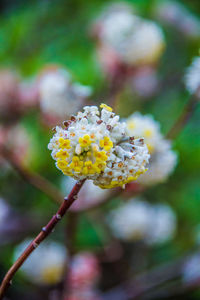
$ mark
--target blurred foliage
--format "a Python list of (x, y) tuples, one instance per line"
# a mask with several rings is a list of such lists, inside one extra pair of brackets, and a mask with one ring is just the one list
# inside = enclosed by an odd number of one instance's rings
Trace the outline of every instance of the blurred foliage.
[[(105, 80), (95, 59), (95, 44), (89, 36), (89, 28), (92, 21), (104, 5), (112, 1), (100, 0), (59, 0), (55, 1), (41, 0), (39, 1), (1, 1), (0, 30), (0, 66), (19, 70), (22, 76), (27, 77), (34, 76), (44, 64), (51, 63), (61, 64), (73, 72), (74, 78), (84, 84), (91, 85), (94, 89), (94, 101), (98, 100), (98, 95), (106, 84)], [(200, 193), (199, 184), (200, 154), (200, 107), (198, 107), (190, 122), (174, 142), (174, 147), (179, 155), (179, 163), (174, 173), (166, 183), (155, 186), (145, 191), (144, 196), (150, 202), (168, 202), (176, 211), (179, 223), (178, 232), (174, 241), (168, 244), (153, 249), (149, 254), (153, 265), (179, 257), (194, 246), (194, 235), (196, 227), (200, 222)], [(193, 56), (198, 54), (199, 48), (199, 41), (188, 42), (168, 28), (164, 28), (167, 42), (167, 47), (159, 68), (160, 77), (166, 84), (156, 97), (147, 102), (142, 102), (128, 92), (122, 95), (119, 101), (118, 110), (122, 116), (126, 116), (135, 110), (139, 110), (143, 113), (150, 113), (154, 115), (156, 120), (160, 121), (163, 133), (167, 132), (174, 122), (188, 99), (188, 95), (183, 86), (182, 77), (186, 66), (190, 63)], [(44, 221), (55, 211), (56, 205), (50, 202), (47, 196), (29, 186), (17, 176), (15, 172), (9, 172), (1, 176), (0, 185), (1, 195), (10, 202), (14, 208), (22, 213), (29, 211), (39, 214)], [(22, 122), (26, 127), (33, 141), (34, 152), (30, 167), (50, 180), (58, 186), (60, 185), (61, 174), (55, 167), (47, 147), (48, 142), (52, 133), (42, 127), (38, 115), (33, 112), (23, 118)], [(102, 242), (97, 233), (84, 214), (80, 220), (78, 228), (77, 243), (77, 249), (90, 248), (95, 249), (101, 246)], [(130, 0), (140, 15), (152, 19), (152, 8), (158, 0)], [(1, 249), (1, 273), (3, 274), (10, 263), (10, 259), (13, 250), (13, 246), (7, 246)], [(200, 0), (179, 1), (183, 3), (196, 15), (200, 14)], [(56, 228), (56, 238), (60, 240), (64, 239), (63, 229), (65, 225), (65, 221)], [(177, 78), (173, 79), (177, 73)]]

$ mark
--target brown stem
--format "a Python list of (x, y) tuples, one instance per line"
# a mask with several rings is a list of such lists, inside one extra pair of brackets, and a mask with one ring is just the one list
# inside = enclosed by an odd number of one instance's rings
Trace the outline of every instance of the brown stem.
[(192, 115), (195, 110), (196, 106), (198, 102), (198, 100), (196, 96), (192, 96), (188, 101), (183, 110), (181, 114), (175, 123), (169, 131), (166, 136), (166, 138), (173, 139), (177, 136), (188, 122), (190, 119)]
[(84, 180), (77, 182), (71, 191), (68, 197), (64, 198), (64, 202), (61, 205), (57, 212), (51, 219), (46, 226), (42, 228), (42, 230), (37, 236), (29, 245), (18, 259), (9, 270), (5, 276), (0, 287), (0, 299), (3, 299), (3, 297), (7, 289), (11, 283), (11, 281), (13, 277), (18, 270), (25, 261), (36, 248), (52, 231), (55, 227), (58, 222), (59, 221), (60, 221), (74, 201), (77, 199), (77, 196), (85, 180)]
[(14, 157), (12, 152), (4, 146), (0, 144), (0, 152), (2, 157), (10, 163), (10, 164), (24, 180), (37, 189), (41, 191), (45, 194), (49, 196), (52, 200), (58, 204), (62, 204), (63, 197), (59, 190), (51, 183), (46, 179), (38, 174), (31, 172), (21, 165)]

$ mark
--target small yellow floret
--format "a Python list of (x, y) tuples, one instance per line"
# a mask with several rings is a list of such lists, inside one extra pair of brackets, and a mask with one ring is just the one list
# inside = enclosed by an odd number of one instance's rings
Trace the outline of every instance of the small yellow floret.
[(70, 144), (70, 140), (68, 139), (59, 138), (59, 144), (62, 149), (70, 149), (71, 148)]
[(68, 157), (69, 157), (69, 153), (65, 150), (63, 150), (61, 149), (58, 153), (57, 151), (56, 158), (64, 159)]
[(91, 162), (93, 161), (87, 161), (84, 163), (83, 174), (85, 175), (98, 173), (98, 170), (96, 165)]
[(112, 108), (107, 105), (103, 103), (100, 105), (100, 108), (105, 109), (108, 111), (112, 112)]
[(86, 147), (90, 146), (92, 142), (90, 136), (88, 134), (84, 135), (84, 136), (79, 138), (79, 143), (81, 146), (82, 147)]
[(101, 171), (105, 169), (106, 165), (106, 164), (103, 160), (97, 159), (95, 163), (95, 166)]
[(100, 140), (100, 147), (104, 148), (107, 152), (108, 151), (113, 147), (113, 143), (110, 139), (110, 138), (106, 136), (106, 137), (103, 138), (105, 139)]
[(66, 160), (62, 160), (60, 158), (57, 162), (57, 164), (58, 168), (62, 170), (67, 167), (68, 163)]
[(98, 151), (94, 153), (95, 157), (100, 160), (105, 161), (108, 159), (108, 156), (107, 156), (105, 151)]
[(74, 170), (76, 172), (81, 172), (82, 170), (83, 165), (83, 161), (82, 161), (78, 158), (80, 157), (74, 156), (72, 160), (72, 163), (70, 164), (70, 168)]

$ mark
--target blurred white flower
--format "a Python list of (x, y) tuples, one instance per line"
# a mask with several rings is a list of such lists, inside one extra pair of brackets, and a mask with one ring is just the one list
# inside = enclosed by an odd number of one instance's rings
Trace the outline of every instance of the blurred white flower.
[[(110, 193), (110, 189), (102, 189), (94, 184), (92, 180), (87, 180), (84, 184), (79, 193), (78, 200), (74, 202), (70, 209), (70, 210), (75, 211), (79, 211), (84, 210), (99, 204), (103, 201), (108, 197)], [(62, 184), (62, 189), (64, 194), (68, 194), (70, 192), (76, 181), (76, 180), (71, 177), (63, 177)]]
[(199, 99), (200, 97), (200, 58), (199, 56), (195, 58), (194, 58), (192, 63), (190, 67), (189, 66), (186, 72), (185, 79), (185, 83), (186, 87), (191, 94), (195, 94)]
[(176, 165), (177, 165), (177, 153), (172, 150), (171, 149), (171, 145), (170, 141), (165, 140), (159, 150), (152, 154), (149, 165), (148, 173), (144, 174), (139, 178), (138, 177), (138, 182), (145, 185), (151, 185), (159, 183), (165, 182), (170, 175), (174, 170)]
[[(48, 285), (55, 284), (61, 281), (63, 274), (66, 261), (67, 257), (66, 248), (62, 245), (56, 242), (50, 241), (44, 241), (37, 249), (37, 250), (32, 253), (28, 260), (27, 259), (20, 269), (29, 280), (37, 284), (44, 285)], [(17, 259), (29, 244), (32, 240), (26, 240), (16, 247), (14, 254), (14, 261)]]
[(168, 205), (164, 204), (158, 204), (154, 205), (136, 198), (130, 200), (112, 211), (107, 217), (107, 222), (111, 228), (115, 236), (123, 240), (131, 241), (138, 240), (143, 240), (147, 244), (153, 245), (163, 243), (173, 238), (175, 233), (176, 227), (176, 217), (174, 212)]
[(130, 7), (126, 6), (122, 7), (111, 5), (102, 15), (97, 21), (98, 27), (96, 24), (97, 29), (97, 36), (100, 42), (100, 45), (104, 45), (109, 48), (113, 49), (119, 57), (122, 62), (134, 66), (142, 64), (149, 64), (156, 63), (159, 59), (164, 50), (165, 44), (164, 35), (161, 28), (154, 22), (143, 19), (134, 15)]
[(89, 86), (84, 86), (78, 83), (73, 83), (70, 76), (69, 72), (63, 69), (56, 68), (58, 69), (47, 70), (40, 78), (39, 81), (39, 98), (41, 109), (43, 113), (62, 120), (66, 119), (70, 115), (75, 113), (82, 105), (85, 99), (90, 96), (92, 91)]
[(170, 141), (164, 139), (163, 135), (161, 134), (159, 122), (155, 121), (151, 115), (143, 115), (138, 112), (136, 112), (126, 119), (127, 126), (129, 135), (133, 135), (137, 138), (139, 136), (143, 136), (146, 144), (151, 155), (149, 163), (149, 167), (148, 171), (144, 174), (140, 176), (137, 181), (142, 184), (149, 185), (156, 184), (160, 182), (164, 182), (173, 171), (176, 165), (177, 161), (177, 156), (175, 152), (171, 149), (171, 145)]
[(159, 148), (162, 141), (162, 136), (160, 130), (160, 126), (159, 122), (155, 121), (152, 115), (143, 115), (139, 112), (135, 112), (130, 116), (126, 119), (126, 122), (129, 134), (137, 138), (140, 136), (144, 137), (144, 139), (150, 153), (154, 153), (156, 149), (158, 149)]
[(123, 48), (120, 52), (126, 63), (135, 65), (142, 64), (149, 64), (157, 62), (163, 52), (165, 46), (163, 33), (160, 27), (155, 23), (151, 21), (141, 21), (140, 25), (138, 24), (133, 33), (130, 37), (124, 44)]
[(147, 235), (148, 229), (151, 224), (151, 206), (147, 202), (137, 199), (133, 199), (113, 210), (107, 217), (107, 222), (111, 228), (116, 237), (125, 240), (130, 240), (144, 239)]
[(186, 261), (183, 267), (182, 273), (183, 279), (184, 282), (189, 283), (195, 282), (200, 280), (200, 254), (198, 253), (189, 257)]
[(151, 228), (145, 241), (149, 244), (160, 244), (172, 239), (174, 237), (176, 230), (176, 224), (177, 224), (176, 220), (176, 216), (174, 212), (170, 207), (169, 205), (163, 204), (154, 204), (156, 205), (152, 205)]
[(200, 35), (200, 20), (188, 11), (184, 5), (179, 2), (173, 1), (158, 1), (158, 4), (155, 10), (155, 14), (159, 19), (160, 21), (170, 25), (174, 27), (177, 31), (177, 29), (186, 36), (192, 38), (198, 38)]

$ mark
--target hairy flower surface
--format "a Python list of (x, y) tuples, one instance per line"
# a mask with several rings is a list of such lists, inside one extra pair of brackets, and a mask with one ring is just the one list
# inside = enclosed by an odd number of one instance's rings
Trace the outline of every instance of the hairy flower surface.
[(196, 94), (197, 97), (200, 98), (200, 58), (199, 56), (195, 58), (194, 59), (191, 65), (187, 70), (185, 77), (185, 84), (188, 90), (191, 94)]
[(92, 179), (94, 183), (102, 188), (112, 188), (118, 186), (122, 186), (129, 182), (137, 179), (139, 175), (144, 173), (149, 159), (148, 150), (142, 137), (136, 139), (127, 134), (126, 123), (119, 123), (119, 117), (112, 112), (112, 109), (105, 104), (101, 104), (101, 111), (95, 106), (87, 106), (83, 108), (84, 112), (79, 112), (76, 116), (72, 116), (70, 121), (64, 122), (65, 128), (56, 127), (56, 132), (47, 147), (52, 151), (52, 158), (56, 161), (56, 165), (65, 175), (70, 176), (77, 180), (88, 179)]
[[(49, 285), (59, 283), (62, 279), (65, 266), (66, 258), (66, 248), (60, 244), (56, 242), (50, 241), (46, 242), (45, 240), (38, 248), (37, 251), (34, 251), (27, 261), (22, 265), (21, 270), (28, 279), (33, 282), (37, 284)], [(26, 240), (16, 247), (14, 254), (14, 262), (24, 250), (28, 246), (32, 239)]]
[(130, 201), (124, 204), (111, 212), (108, 216), (107, 221), (113, 232), (115, 236), (123, 240), (143, 240), (147, 244), (161, 244), (173, 238), (175, 233), (176, 227), (176, 217), (172, 209), (168, 205), (164, 204), (159, 204), (153, 205), (145, 201), (138, 199), (131, 199)]
[(160, 124), (156, 121), (155, 121), (151, 115), (142, 115), (137, 112), (128, 117), (126, 121), (127, 126), (129, 135), (133, 135), (136, 139), (139, 135), (144, 137), (144, 142), (146, 143), (151, 156), (149, 164), (149, 169), (147, 173), (142, 175), (138, 180), (141, 184), (149, 185), (154, 184), (165, 181), (174, 169), (177, 162), (177, 156), (175, 152), (171, 149), (171, 145), (170, 141), (164, 139), (164, 138), (160, 131)]

